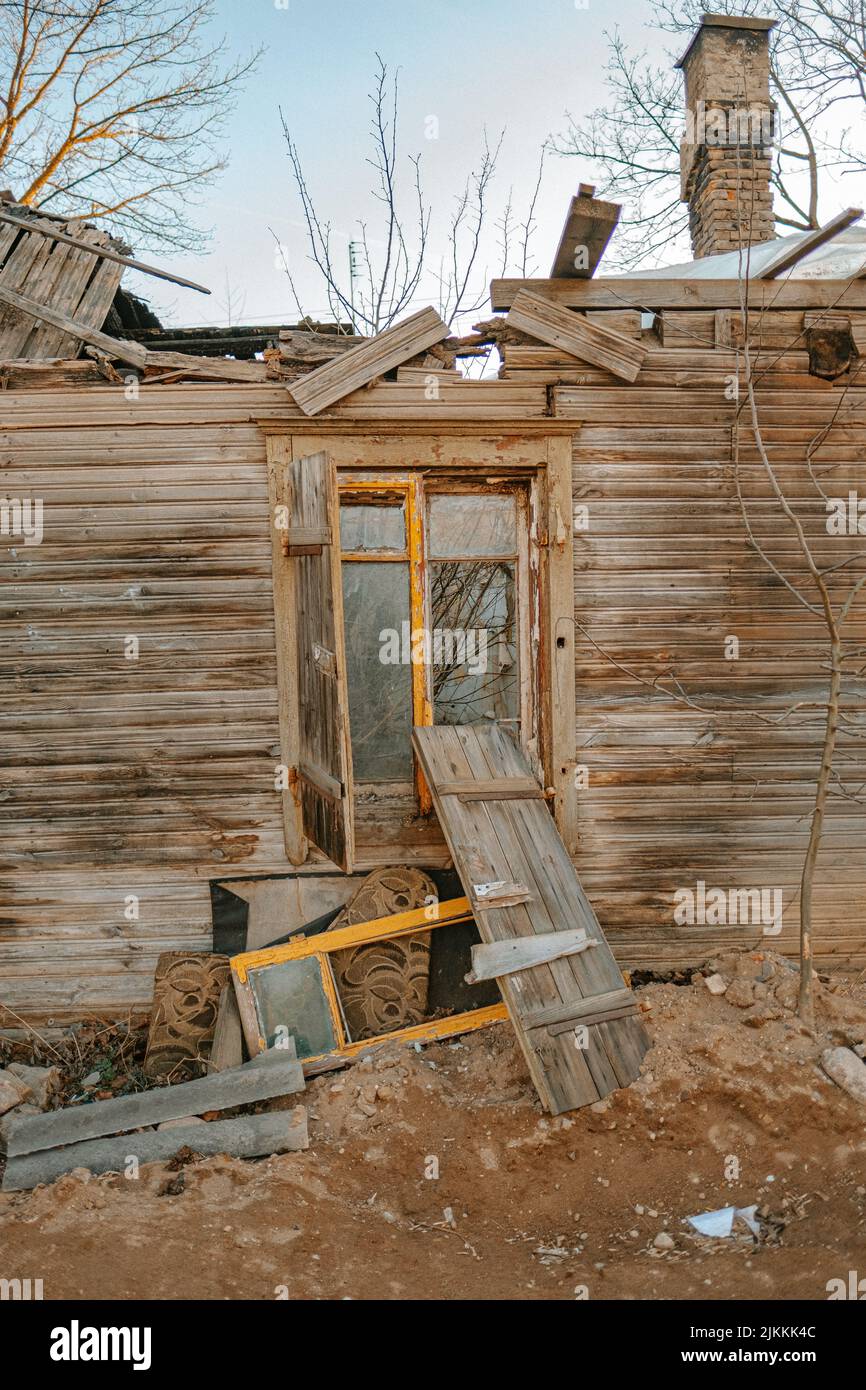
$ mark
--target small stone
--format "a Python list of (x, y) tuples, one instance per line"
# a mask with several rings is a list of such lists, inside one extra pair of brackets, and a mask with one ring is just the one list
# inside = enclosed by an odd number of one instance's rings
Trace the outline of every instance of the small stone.
[(748, 1008), (754, 1003), (753, 985), (750, 981), (738, 975), (729, 985), (726, 994), (727, 1002), (739, 1008)]
[(0, 1072), (0, 1115), (3, 1115), (27, 1101), (33, 1101), (33, 1093), (30, 1087), (12, 1072), (4, 1070)]
[(781, 978), (775, 987), (773, 995), (776, 1004), (786, 1011), (793, 1012), (798, 1005), (799, 979), (789, 974)]
[(710, 993), (714, 995), (724, 995), (728, 989), (728, 984), (720, 974), (716, 973), (706, 977), (703, 980), (705, 986)]
[(657, 1234), (653, 1242), (655, 1248), (663, 1250), (669, 1250), (675, 1248), (675, 1242), (669, 1233), (663, 1231)]
[(83, 1087), (88, 1088), (92, 1087), (100, 1083), (101, 1079), (100, 1071), (93, 1071), (87, 1075), (81, 1083)]
[(61, 1073), (58, 1067), (35, 1067), (13, 1062), (9, 1064), (8, 1070), (20, 1079), (33, 1093), (33, 1103), (43, 1110), (48, 1109), (52, 1098), (60, 1088), (61, 1080)]
[(850, 1049), (842, 1047), (826, 1049), (821, 1058), (821, 1065), (826, 1074), (842, 1089), (854, 1099), (866, 1105), (866, 1064)]

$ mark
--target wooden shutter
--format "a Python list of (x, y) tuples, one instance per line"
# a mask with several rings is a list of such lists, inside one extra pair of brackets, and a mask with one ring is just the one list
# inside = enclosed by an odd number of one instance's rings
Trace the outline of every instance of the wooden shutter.
[[(635, 1080), (649, 1044), (636, 1005), (606, 941), (523, 753), (497, 725), (415, 728), (413, 738), (455, 866), (472, 905), (482, 942), (537, 945), (526, 968), (511, 968), (498, 981), (541, 1101), (554, 1114), (588, 1104)], [(582, 929), (592, 946), (573, 955), (575, 929)], [(556, 955), (554, 935), (564, 936), (561, 958), (543, 959), (543, 954)], [(545, 951), (536, 953), (540, 938)]]
[(353, 795), (340, 560), (339, 503), (335, 465), (327, 453), (318, 453), (287, 462), (288, 528), (285, 535), (285, 548), (292, 567), (297, 664), (297, 763), (293, 778), (305, 837), (345, 872), (353, 870)]

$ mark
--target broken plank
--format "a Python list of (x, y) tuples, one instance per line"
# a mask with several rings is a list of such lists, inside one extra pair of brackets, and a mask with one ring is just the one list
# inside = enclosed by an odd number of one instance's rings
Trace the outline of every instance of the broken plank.
[(568, 931), (558, 931), (546, 935), (474, 945), (471, 949), (472, 969), (465, 979), (470, 984), (497, 978), (572, 955), (593, 947), (596, 943), (588, 938), (585, 929), (578, 928)]
[(115, 339), (93, 328), (88, 327), (50, 308), (0, 285), (0, 303), (27, 315), (32, 318), (62, 330), (78, 340), (99, 348), (107, 354), (137, 367), (144, 367), (148, 358), (147, 350), (140, 345)]
[(175, 371), (202, 379), (233, 382), (263, 382), (267, 380), (267, 363), (247, 360), (240, 361), (228, 358), (198, 356), (179, 352), (148, 349), (147, 368)]
[(309, 1147), (306, 1107), (299, 1105), (292, 1110), (256, 1115), (128, 1135), (122, 1138), (98, 1139), (61, 1148), (22, 1154), (10, 1159), (5, 1170), (3, 1191), (22, 1191), (50, 1182), (75, 1169), (86, 1169), (93, 1173), (123, 1172), (132, 1157), (140, 1164), (168, 1160), (185, 1147), (205, 1156), (224, 1154), (241, 1158), (261, 1157), (269, 1154), (302, 1151)]
[(43, 220), (19, 218), (7, 212), (0, 211), (0, 222), (4, 222), (18, 228), (75, 248), (87, 251), (102, 259), (111, 261), (126, 267), (208, 295), (212, 292), (205, 287), (164, 270), (146, 264), (114, 251), (106, 245), (95, 246), (81, 239), (55, 229), (49, 222)]
[(595, 199), (593, 187), (581, 185), (577, 196), (572, 198), (564, 227), (550, 273), (552, 278), (592, 278), (618, 222), (621, 210), (620, 205)]
[(813, 230), (803, 235), (796, 245), (783, 248), (768, 262), (758, 274), (758, 279), (767, 280), (775, 278), (794, 267), (807, 255), (820, 247), (863, 216), (863, 208), (850, 208), (837, 215), (822, 227)]
[(521, 290), (515, 298), (507, 320), (509, 324), (539, 340), (562, 350), (575, 358), (604, 368), (628, 382), (633, 382), (639, 374), (647, 350), (641, 343), (595, 323), (590, 323), (569, 309), (563, 308), (528, 290)]
[(449, 328), (433, 308), (425, 308), (312, 372), (290, 386), (289, 393), (306, 415), (314, 415), (348, 395), (374, 381), (388, 371), (449, 336)]
[(181, 1119), (295, 1093), (304, 1089), (303, 1071), (295, 1056), (292, 1048), (273, 1049), (238, 1068), (177, 1085), (162, 1087), (142, 1093), (25, 1118), (10, 1129), (7, 1139), (7, 1153), (9, 1157), (157, 1124), (172, 1119)]
[(212, 1047), (208, 1063), (208, 1074), (218, 1073), (243, 1065), (243, 1036), (240, 1016), (234, 989), (231, 983), (222, 990), (219, 1003)]

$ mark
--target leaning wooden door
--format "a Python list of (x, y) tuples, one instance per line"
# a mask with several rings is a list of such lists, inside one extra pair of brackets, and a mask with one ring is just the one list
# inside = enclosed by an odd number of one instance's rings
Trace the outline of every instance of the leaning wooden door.
[[(648, 1042), (636, 1005), (584, 892), (525, 756), (497, 725), (415, 728), (413, 740), (432, 793), (435, 809), (485, 944), (542, 938), (547, 958), (536, 956), (536, 963), (512, 967), (498, 983), (544, 1107), (555, 1114), (591, 1103), (636, 1080)], [(590, 947), (573, 955), (573, 936), (579, 927)], [(566, 934), (561, 951), (556, 951), (557, 934)], [(500, 884), (503, 890), (496, 905), (495, 890)]]
[(297, 764), (293, 778), (305, 837), (347, 873), (353, 868), (353, 795), (340, 562), (339, 501), (335, 465), (326, 452), (291, 460), (287, 465), (288, 523), (286, 538), (287, 553), (294, 570), (293, 585), (297, 665)]

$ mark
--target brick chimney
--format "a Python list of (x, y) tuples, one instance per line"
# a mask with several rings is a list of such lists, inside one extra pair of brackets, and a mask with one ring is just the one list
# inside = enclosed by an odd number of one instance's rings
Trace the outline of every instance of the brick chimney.
[(774, 238), (774, 225), (770, 176), (775, 110), (770, 97), (769, 66), (769, 32), (777, 22), (770, 19), (706, 14), (678, 66), (683, 71), (685, 84), (686, 128), (681, 145), (681, 199), (689, 203), (691, 240), (695, 259), (732, 251)]

